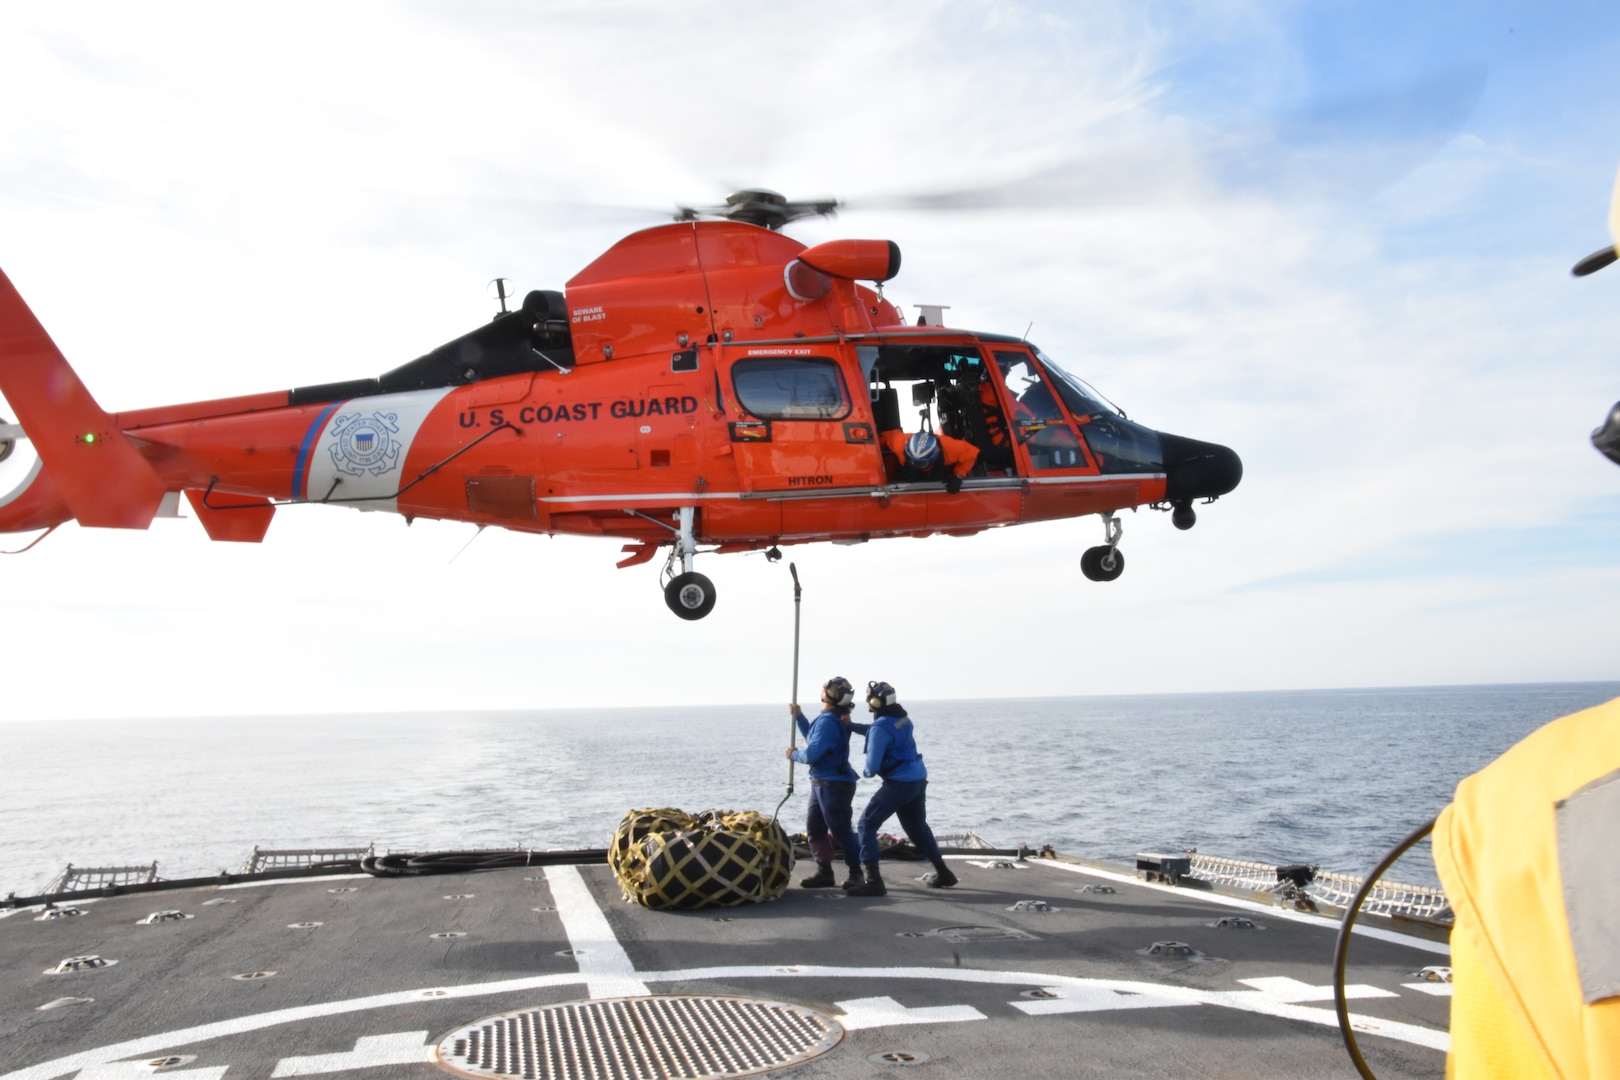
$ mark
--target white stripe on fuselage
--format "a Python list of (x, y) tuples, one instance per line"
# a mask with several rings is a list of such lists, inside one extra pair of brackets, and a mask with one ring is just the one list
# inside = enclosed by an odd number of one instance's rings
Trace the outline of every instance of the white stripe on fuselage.
[(31, 468), (25, 478), (13, 489), (9, 492), (0, 496), (0, 509), (9, 504), (26, 492), (40, 474), (43, 468), (43, 459), (36, 457)]
[[(543, 503), (622, 503), (693, 504), (705, 501), (744, 499), (762, 501), (890, 497), (939, 493), (946, 491), (945, 484), (910, 483), (901, 485), (827, 489), (762, 489), (749, 492), (723, 491), (696, 493), (689, 491), (645, 492), (622, 492), (609, 494), (544, 496), (538, 500)], [(964, 480), (963, 492), (1018, 490), (1025, 484), (1081, 487), (1114, 482), (1164, 479), (1164, 474), (1105, 474), (1082, 476), (993, 478), (986, 480)]]
[(415, 477), (405, 476), (405, 460), (426, 417), (453, 390), (451, 388), (349, 399), (332, 412), (309, 452), (305, 493), (310, 501), (350, 505), (363, 509), (398, 512), (394, 495)]

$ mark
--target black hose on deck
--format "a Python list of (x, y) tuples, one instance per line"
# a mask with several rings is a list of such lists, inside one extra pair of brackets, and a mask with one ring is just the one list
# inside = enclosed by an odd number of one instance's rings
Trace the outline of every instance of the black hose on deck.
[(1361, 907), (1380, 879), (1405, 853), (1432, 832), (1437, 822), (1437, 817), (1415, 829), (1384, 856), (1368, 875), (1346, 910), (1337, 935), (1333, 971), (1333, 986), (1336, 1012), (1343, 1041), (1355, 1067), (1365, 1080), (1377, 1080), (1361, 1053), (1353, 1029), (1345, 986), (1349, 947), (1355, 922)]
[(569, 851), (483, 850), (418, 853), (394, 853), (378, 856), (368, 856), (361, 861), (360, 869), (369, 874), (380, 877), (393, 877), (470, 872), (521, 867), (606, 862), (608, 849), (582, 849)]

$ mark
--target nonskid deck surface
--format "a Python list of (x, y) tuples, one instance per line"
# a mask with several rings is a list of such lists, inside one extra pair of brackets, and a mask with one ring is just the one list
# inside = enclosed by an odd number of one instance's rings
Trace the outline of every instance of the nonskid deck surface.
[[(650, 1007), (645, 995), (669, 995), (678, 1011), (727, 997), (782, 1003), (826, 1028), (808, 1060), (774, 1046), (775, 1034), (744, 1019), (730, 1037), (789, 1064), (782, 1076), (869, 1077), (909, 1066), (937, 1076), (1355, 1076), (1335, 1024), (1330, 985), (1335, 922), (1210, 893), (1140, 883), (1128, 874), (1065, 861), (953, 858), (962, 884), (948, 891), (924, 888), (918, 864), (885, 863), (888, 897), (860, 898), (794, 887), (776, 903), (681, 913), (651, 912), (626, 903), (606, 865), (566, 866), (393, 879), (352, 876), (129, 895), (82, 903), (80, 916), (38, 921), (39, 910), (19, 910), (0, 922), (0, 1080), (136, 1080), (160, 1071), (199, 1080), (303, 1076), (444, 1077), (434, 1049), (484, 1018), (522, 1012), (521, 1024), (572, 1012), (548, 1006), (593, 1001), (591, 1023), (631, 1023), (611, 1010)], [(1445, 945), (1370, 928), (1353, 945), (1349, 980), (1364, 1053), (1380, 1077), (1442, 1075), (1449, 985), (1419, 981), (1421, 967), (1448, 964)], [(530, 1069), (537, 1075), (634, 1075), (635, 1061), (595, 1073), (559, 1058)], [(64, 959), (90, 953), (116, 963), (63, 974), (44, 974)], [(1139, 952), (1165, 940), (1186, 943), (1204, 955), (1157, 957)], [(137, 926), (151, 912), (168, 909), (193, 917)], [(1258, 928), (1213, 926), (1222, 916), (1247, 918)]]

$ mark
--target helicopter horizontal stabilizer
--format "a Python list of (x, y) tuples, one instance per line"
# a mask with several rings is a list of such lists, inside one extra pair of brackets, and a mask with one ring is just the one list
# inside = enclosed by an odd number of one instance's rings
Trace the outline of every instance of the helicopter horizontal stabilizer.
[(85, 527), (146, 528), (153, 519), (165, 493), (163, 482), (109, 415), (100, 408), (5, 274), (0, 270), (0, 393), (5, 396), (72, 514)]
[(211, 541), (258, 543), (263, 541), (274, 514), (275, 506), (269, 499), (259, 496), (224, 496), (224, 505), (206, 505), (207, 493), (189, 489), (184, 493)]

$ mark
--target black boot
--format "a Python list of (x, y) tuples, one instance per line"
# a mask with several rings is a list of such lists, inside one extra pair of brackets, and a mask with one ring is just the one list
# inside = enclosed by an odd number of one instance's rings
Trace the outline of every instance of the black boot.
[(863, 870), (859, 864), (850, 864), (848, 867), (848, 875), (841, 887), (846, 891), (860, 885), (864, 882)]
[(800, 886), (808, 889), (832, 887), (837, 884), (835, 875), (830, 862), (818, 862), (816, 873), (808, 877), (801, 879)]
[(925, 875), (923, 881), (929, 888), (948, 888), (954, 886), (958, 883), (958, 879), (942, 858), (933, 862), (936, 871), (932, 874)]
[(852, 886), (848, 891), (848, 895), (861, 897), (886, 895), (886, 889), (880, 874), (879, 863), (865, 863), (864, 872), (864, 879), (860, 884)]

